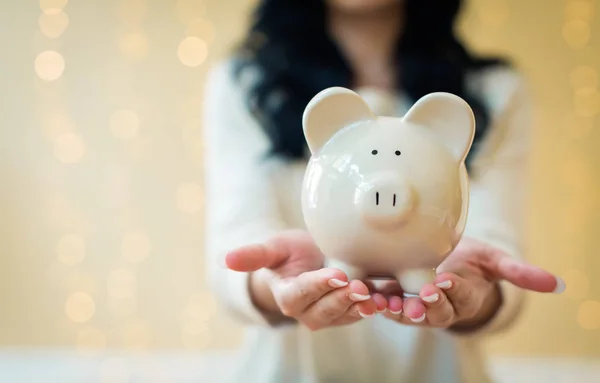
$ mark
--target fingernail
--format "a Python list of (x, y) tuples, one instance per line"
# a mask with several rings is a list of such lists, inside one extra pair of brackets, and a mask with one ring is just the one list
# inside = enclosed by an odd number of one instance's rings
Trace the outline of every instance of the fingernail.
[(223, 256), (218, 257), (217, 262), (217, 266), (222, 269), (228, 269), (228, 267), (226, 261), (226, 257), (225, 255)]
[(452, 281), (448, 280), (441, 282), (436, 284), (436, 286), (442, 289), (449, 289), (452, 285)]
[(391, 314), (395, 315), (399, 315), (401, 314), (403, 310), (401, 308), (399, 311), (395, 311), (389, 310)]
[(387, 310), (387, 308), (383, 308), (385, 309), (380, 309), (382, 310), (378, 309), (377, 312), (378, 313), (385, 313)]
[(429, 303), (433, 303), (439, 300), (439, 295), (438, 293), (434, 293), (434, 294), (427, 296), (423, 297), (422, 300)]
[(425, 312), (421, 317), (417, 318), (410, 318), (411, 321), (415, 323), (419, 323), (424, 321), (426, 316)]
[(331, 279), (329, 279), (328, 283), (331, 287), (336, 288), (344, 287), (348, 285), (348, 282), (333, 278)]
[(367, 300), (370, 298), (370, 295), (364, 295), (356, 293), (350, 293), (349, 295), (350, 299), (356, 302), (359, 302)]
[(359, 311), (359, 314), (361, 317), (367, 319), (365, 318), (370, 318), (376, 315), (374, 314), (365, 314)]
[(566, 284), (565, 283), (561, 278), (557, 277), (556, 276), (556, 280), (557, 284), (555, 289), (553, 292), (553, 293), (558, 294), (560, 294), (564, 292), (566, 288)]

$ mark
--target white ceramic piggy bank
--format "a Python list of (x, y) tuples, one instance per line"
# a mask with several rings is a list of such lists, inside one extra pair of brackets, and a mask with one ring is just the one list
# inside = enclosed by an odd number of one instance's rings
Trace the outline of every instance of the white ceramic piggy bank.
[(472, 144), (475, 128), (473, 112), (467, 103), (457, 96), (446, 93), (432, 93), (418, 100), (403, 118), (376, 116), (365, 102), (357, 93), (344, 88), (334, 87), (325, 90), (316, 95), (305, 108), (303, 119), (304, 133), (312, 155), (307, 167), (303, 185), (302, 206), (306, 227), (327, 259), (327, 266), (341, 269), (352, 279), (387, 277), (396, 278), (406, 294), (418, 294), (424, 283), (431, 283), (435, 275), (435, 269), (455, 247), (462, 236), (467, 217), (469, 197), (468, 176), (464, 162)]

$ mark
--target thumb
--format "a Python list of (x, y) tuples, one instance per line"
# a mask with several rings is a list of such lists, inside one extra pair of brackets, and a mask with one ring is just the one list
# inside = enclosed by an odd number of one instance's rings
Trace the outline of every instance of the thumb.
[(235, 271), (244, 272), (252, 272), (264, 268), (272, 268), (276, 267), (288, 259), (288, 253), (277, 248), (276, 247), (263, 244), (256, 244), (241, 247), (228, 253), (225, 258), (225, 263), (228, 268)]
[(495, 266), (490, 271), (493, 276), (499, 279), (504, 279), (518, 287), (536, 292), (547, 293), (562, 293), (566, 287), (563, 280), (547, 271), (535, 266), (514, 259), (506, 255), (496, 254), (495, 259), (491, 264)]

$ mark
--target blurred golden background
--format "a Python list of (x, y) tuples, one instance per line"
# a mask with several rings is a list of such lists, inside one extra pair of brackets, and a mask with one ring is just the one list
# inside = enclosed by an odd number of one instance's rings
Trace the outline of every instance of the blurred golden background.
[[(44, 0), (4, 2), (0, 7), (5, 21), (0, 23), (2, 37), (0, 139), (0, 212), (0, 348), (75, 348), (83, 353), (115, 349), (138, 350), (231, 350), (238, 345), (244, 330), (220, 313), (204, 284), (203, 229), (203, 178), (201, 127), (203, 84), (208, 69), (228, 53), (245, 29), (254, 0), (113, 0), (93, 1)], [(563, 296), (532, 295), (524, 317), (511, 332), (490, 342), (493, 354), (513, 356), (600, 356), (600, 284), (594, 276), (600, 275), (600, 92), (600, 3), (595, 0), (469, 0), (460, 27), (468, 43), (478, 51), (508, 54), (527, 76), (533, 88), (537, 109), (535, 133), (535, 167), (529, 260), (565, 277), (568, 288)]]

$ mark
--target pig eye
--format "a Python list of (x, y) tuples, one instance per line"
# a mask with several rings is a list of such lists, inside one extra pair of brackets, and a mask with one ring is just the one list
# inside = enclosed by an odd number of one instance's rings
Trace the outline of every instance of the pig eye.
[(399, 156), (401, 155), (401, 152), (398, 150), (396, 150), (395, 153), (398, 157)]
[(374, 155), (377, 155), (378, 153), (378, 151), (377, 150), (373, 150), (371, 153)]

